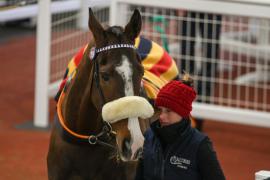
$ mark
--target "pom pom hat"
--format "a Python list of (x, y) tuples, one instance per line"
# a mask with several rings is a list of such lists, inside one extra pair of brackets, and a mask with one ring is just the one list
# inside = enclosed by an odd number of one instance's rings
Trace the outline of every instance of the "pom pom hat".
[(155, 106), (160, 107), (160, 106), (165, 107), (175, 112), (181, 116), (182, 117), (187, 117), (189, 116), (192, 109), (192, 103), (196, 97), (196, 93), (194, 89), (191, 87), (179, 81), (173, 81), (170, 82), (160, 89), (160, 90), (155, 101)]

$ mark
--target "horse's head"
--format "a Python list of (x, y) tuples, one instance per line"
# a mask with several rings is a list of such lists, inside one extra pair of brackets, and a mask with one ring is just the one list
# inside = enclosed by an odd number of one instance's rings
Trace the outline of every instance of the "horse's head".
[(95, 55), (93, 55), (94, 67), (94, 72), (95, 74), (92, 83), (92, 93), (91, 98), (98, 111), (102, 111), (103, 119), (111, 124), (113, 129), (116, 133), (117, 149), (121, 159), (125, 161), (136, 160), (142, 149), (144, 138), (140, 129), (138, 117), (147, 118), (152, 115), (153, 110), (150, 104), (143, 98), (139, 97), (141, 85), (141, 81), (144, 73), (144, 69), (141, 63), (141, 60), (134, 47), (135, 39), (139, 34), (141, 29), (141, 16), (138, 10), (135, 10), (128, 24), (124, 28), (117, 26), (115, 26), (104, 29), (94, 16), (90, 8), (89, 10), (89, 27), (93, 34), (96, 45)]

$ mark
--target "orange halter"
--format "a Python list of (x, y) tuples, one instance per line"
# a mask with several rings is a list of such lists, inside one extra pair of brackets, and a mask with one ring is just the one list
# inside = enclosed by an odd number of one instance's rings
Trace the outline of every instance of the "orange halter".
[(64, 130), (73, 136), (80, 139), (86, 140), (91, 144), (93, 145), (98, 143), (99, 144), (111, 147), (111, 148), (115, 148), (114, 146), (108, 143), (102, 141), (98, 139), (100, 137), (106, 134), (106, 135), (110, 136), (112, 133), (112, 135), (116, 135), (116, 132), (112, 131), (112, 128), (110, 124), (108, 123), (104, 126), (101, 132), (97, 135), (85, 135), (79, 134), (75, 132), (68, 128), (64, 122), (65, 122), (61, 111), (61, 106), (65, 95), (64, 91), (63, 91), (60, 96), (57, 105), (57, 113), (60, 124)]

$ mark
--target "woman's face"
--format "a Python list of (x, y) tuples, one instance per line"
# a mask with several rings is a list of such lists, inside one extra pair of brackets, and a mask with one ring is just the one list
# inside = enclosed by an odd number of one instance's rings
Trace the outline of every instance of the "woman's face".
[(179, 122), (183, 119), (182, 118), (180, 115), (173, 111), (165, 107), (159, 107), (160, 111), (160, 116), (159, 116), (160, 118), (159, 119), (161, 127), (162, 127), (173, 124), (177, 122)]

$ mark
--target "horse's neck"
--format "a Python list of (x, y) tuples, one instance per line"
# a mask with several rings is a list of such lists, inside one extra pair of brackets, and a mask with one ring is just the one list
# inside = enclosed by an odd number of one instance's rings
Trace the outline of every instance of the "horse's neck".
[(62, 106), (62, 110), (67, 126), (72, 130), (78, 133), (87, 135), (90, 133), (97, 133), (99, 130), (101, 125), (101, 121), (96, 109), (91, 101), (91, 80), (90, 80), (92, 72), (91, 73), (92, 67), (92, 63), (88, 60), (87, 56), (89, 52), (89, 47), (85, 52), (84, 56), (79, 65), (77, 69), (76, 76), (70, 85), (66, 93), (66, 98), (65, 98)]

